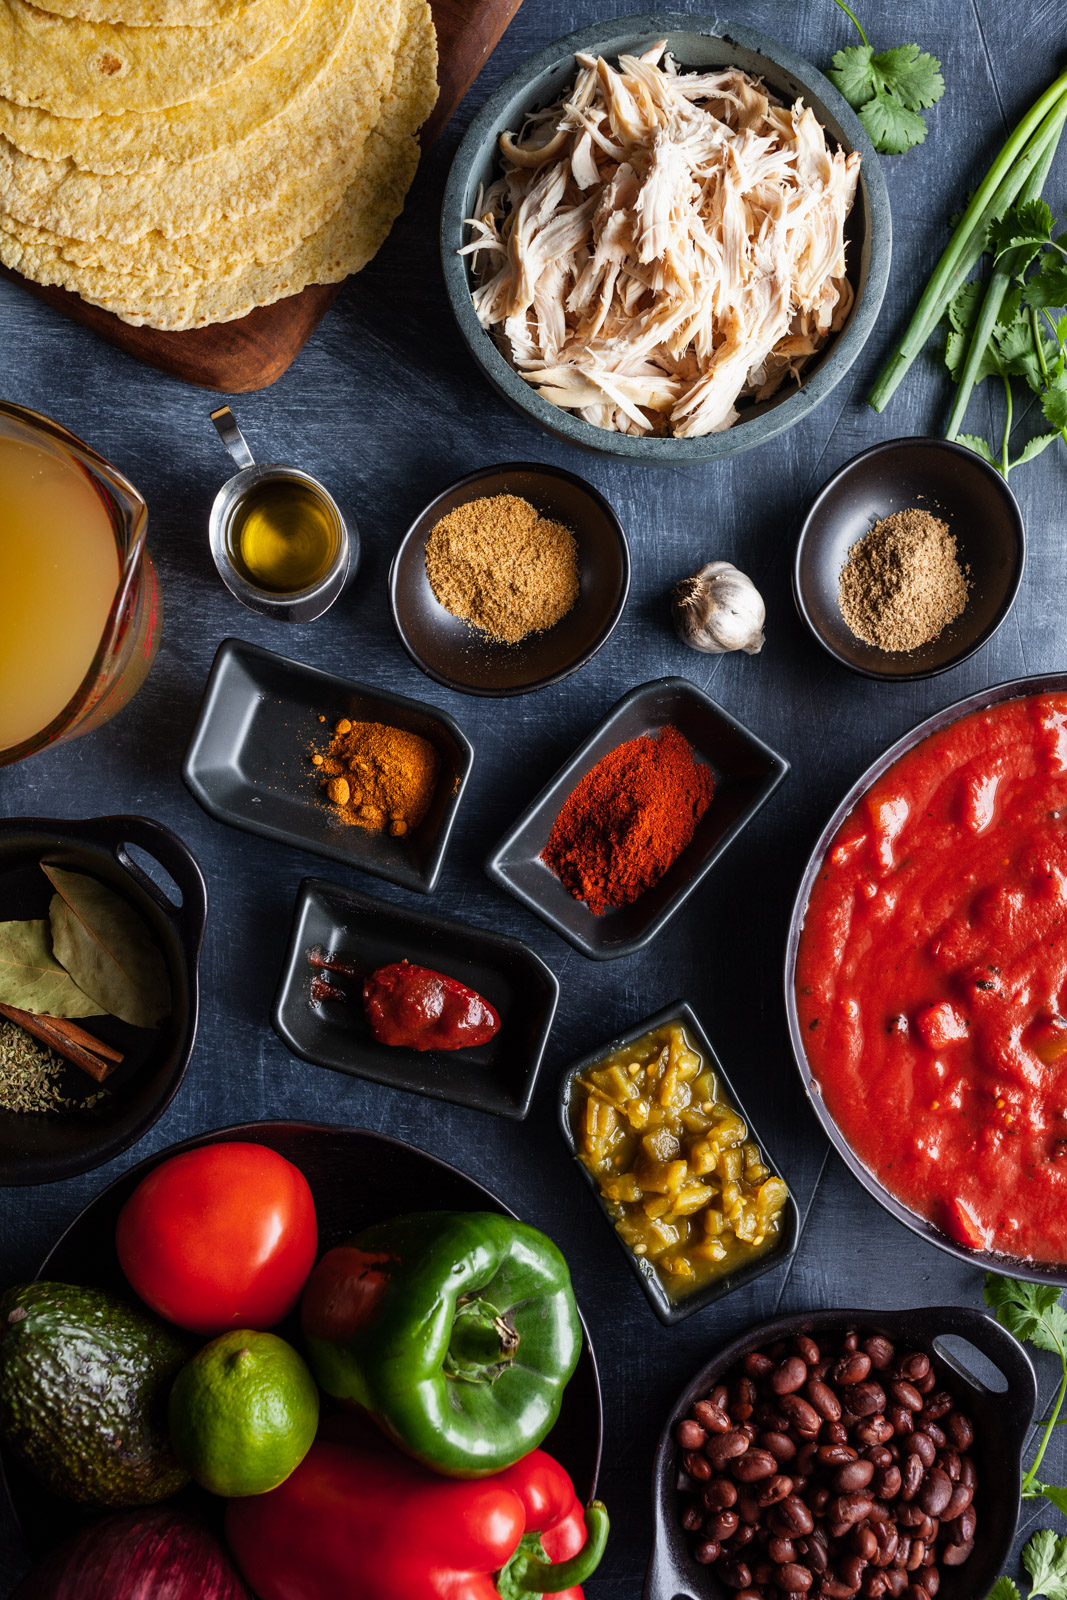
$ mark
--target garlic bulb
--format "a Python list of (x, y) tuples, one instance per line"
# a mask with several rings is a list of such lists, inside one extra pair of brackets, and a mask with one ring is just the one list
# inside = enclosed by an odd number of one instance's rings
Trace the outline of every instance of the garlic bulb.
[(677, 632), (684, 642), (692, 648), (709, 653), (724, 653), (740, 650), (750, 654), (759, 653), (764, 643), (763, 627), (766, 613), (763, 599), (749, 578), (728, 561), (712, 561), (677, 584), (673, 590), (672, 611)]

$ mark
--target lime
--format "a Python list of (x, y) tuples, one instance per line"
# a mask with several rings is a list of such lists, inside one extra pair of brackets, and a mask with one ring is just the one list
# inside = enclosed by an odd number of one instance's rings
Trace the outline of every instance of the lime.
[(172, 1442), (180, 1462), (196, 1481), (211, 1492), (228, 1498), (266, 1493), (284, 1481), (300, 1463), (313, 1442), (318, 1422), (319, 1400), (317, 1387), (305, 1362), (290, 1344), (271, 1333), (234, 1329), (204, 1346), (180, 1371), (171, 1390), (169, 1412)]

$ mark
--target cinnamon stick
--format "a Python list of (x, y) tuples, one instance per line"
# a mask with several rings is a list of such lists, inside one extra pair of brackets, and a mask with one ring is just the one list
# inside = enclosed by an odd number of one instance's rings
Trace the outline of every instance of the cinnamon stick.
[[(30, 1013), (0, 1002), (0, 1014), (19, 1026), (84, 1071), (98, 1083), (104, 1082), (123, 1056), (68, 1020)], [(93, 1039), (93, 1049), (88, 1048), (70, 1033), (69, 1029), (86, 1039)]]

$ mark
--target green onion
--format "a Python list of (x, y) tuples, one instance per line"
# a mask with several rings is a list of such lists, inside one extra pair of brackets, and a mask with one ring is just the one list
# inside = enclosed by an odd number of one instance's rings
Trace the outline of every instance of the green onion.
[(1063, 74), (1037, 99), (1011, 133), (972, 198), (926, 286), (904, 336), (879, 375), (867, 399), (874, 409), (882, 411), (923, 347), (955, 291), (984, 251), (988, 224), (1012, 205), (1026, 181), (1043, 160), (1050, 146), (1054, 148), (1067, 118), (1067, 73)]

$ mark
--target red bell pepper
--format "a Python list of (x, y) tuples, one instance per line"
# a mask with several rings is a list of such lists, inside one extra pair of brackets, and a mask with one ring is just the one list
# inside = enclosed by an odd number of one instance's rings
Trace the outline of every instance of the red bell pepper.
[(608, 1513), (598, 1501), (583, 1511), (565, 1469), (539, 1449), (496, 1475), (476, 1480), (445, 1479), (404, 1455), (358, 1418), (330, 1418), (301, 1464), (279, 1487), (267, 1493), (228, 1502), (225, 1533), (239, 1566), (260, 1600), (518, 1600), (548, 1594), (560, 1600), (583, 1600), (580, 1584), (597, 1567), (607, 1539)]

